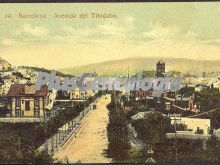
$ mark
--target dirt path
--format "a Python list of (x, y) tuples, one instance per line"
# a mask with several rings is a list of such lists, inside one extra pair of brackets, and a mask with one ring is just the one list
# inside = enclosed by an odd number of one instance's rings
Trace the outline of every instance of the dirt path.
[(90, 112), (89, 112), (88, 116), (84, 118), (78, 131), (78, 132), (75, 139), (75, 134), (73, 134), (69, 140), (67, 142), (59, 151), (54, 154), (54, 158), (56, 158), (59, 160), (68, 160), (69, 163), (74, 163), (79, 161), (82, 163), (108, 163), (112, 160), (107, 158), (103, 155), (103, 151), (108, 148), (107, 147), (108, 142), (107, 135), (107, 130), (106, 130), (108, 122), (108, 111), (106, 107), (107, 105), (110, 101), (110, 95), (108, 95), (107, 98), (104, 96), (98, 101), (97, 105), (97, 109)]

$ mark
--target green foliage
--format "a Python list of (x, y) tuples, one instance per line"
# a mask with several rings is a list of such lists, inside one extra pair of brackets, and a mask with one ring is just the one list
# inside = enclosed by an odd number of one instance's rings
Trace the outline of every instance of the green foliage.
[(181, 88), (179, 92), (179, 94), (186, 96), (192, 96), (195, 92), (195, 88), (193, 87), (188, 87), (186, 84), (186, 86)]
[(170, 132), (171, 132), (172, 127), (170, 122), (171, 122), (169, 118), (168, 117), (164, 117), (160, 112), (152, 112), (154, 111), (147, 113), (147, 115), (146, 119), (139, 119), (133, 122), (133, 125), (137, 133), (137, 136), (147, 144), (154, 144), (159, 142), (165, 138), (165, 133)]
[(204, 161), (205, 162), (213, 163), (216, 162), (220, 162), (220, 152), (219, 147), (220, 149), (220, 143), (216, 136), (212, 135), (207, 142), (207, 150), (205, 154), (203, 155)]
[(130, 145), (128, 135), (128, 125), (124, 112), (117, 106), (119, 105), (115, 100), (114, 96), (112, 96), (112, 100), (110, 104), (108, 105), (109, 113), (109, 123), (107, 127), (108, 142), (107, 156), (118, 162), (123, 162), (128, 156)]
[(6, 117), (7, 114), (11, 114), (9, 109), (8, 109), (5, 107), (1, 107), (0, 110), (0, 117)]
[(157, 71), (151, 70), (153, 71), (146, 71), (144, 70), (142, 74), (142, 77), (154, 77), (156, 72)]
[[(201, 92), (196, 92), (195, 95), (195, 100), (198, 105), (200, 105), (200, 111), (202, 112), (206, 112), (216, 108), (220, 107), (220, 94), (218, 90), (219, 89), (214, 88), (206, 87), (208, 88), (203, 88)], [(199, 118), (209, 118), (211, 121), (211, 127), (214, 128), (220, 128), (220, 121), (219, 123), (220, 118), (220, 114), (219, 110), (217, 110), (210, 113), (207, 113), (203, 115), (200, 115)]]
[[(61, 126), (75, 118), (81, 111), (100, 95), (96, 95), (89, 100), (85, 102), (77, 102), (72, 105), (69, 103), (64, 103), (67, 109), (63, 110), (60, 110), (57, 115), (49, 120), (46, 124), (42, 123), (0, 123), (0, 163), (31, 163), (35, 164), (44, 163), (52, 163), (53, 161), (52, 156), (48, 155), (43, 152), (37, 152), (36, 150), (39, 146), (45, 142), (45, 139), (51, 136), (58, 131)], [(47, 133), (45, 135), (45, 128)]]
[(0, 140), (1, 138), (0, 145), (0, 162), (3, 163), (38, 163), (36, 162), (43, 163), (48, 163), (52, 162), (52, 158), (44, 153), (38, 153), (34, 150), (38, 144), (41, 137), (37, 135), (35, 131), (37, 128), (38, 124), (30, 123), (0, 123)]
[(200, 106), (200, 108), (201, 112), (205, 112), (210, 110), (214, 108), (220, 107), (220, 94), (218, 90), (219, 89), (214, 88), (206, 87), (208, 88), (204, 88), (200, 91), (202, 92), (195, 92), (195, 98), (196, 104), (197, 102)]

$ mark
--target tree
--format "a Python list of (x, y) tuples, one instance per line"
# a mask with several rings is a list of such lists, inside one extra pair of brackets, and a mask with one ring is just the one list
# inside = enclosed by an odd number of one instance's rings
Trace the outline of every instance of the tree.
[(109, 113), (109, 122), (107, 127), (108, 143), (107, 155), (116, 161), (124, 161), (128, 156), (130, 145), (128, 135), (128, 125), (124, 112), (116, 105), (119, 105), (116, 100), (114, 96), (112, 94), (112, 100), (110, 104), (108, 105)]
[(133, 122), (133, 125), (135, 129), (137, 132), (137, 136), (146, 143), (149, 144), (154, 144), (159, 142), (165, 138), (165, 133), (170, 131), (171, 129), (171, 122), (169, 118), (168, 117), (164, 117), (160, 112), (154, 112), (152, 111), (148, 113), (145, 119), (139, 119)]

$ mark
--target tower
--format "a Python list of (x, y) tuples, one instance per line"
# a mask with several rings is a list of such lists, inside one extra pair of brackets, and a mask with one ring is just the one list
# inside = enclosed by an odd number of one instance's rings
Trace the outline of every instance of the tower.
[(160, 77), (164, 77), (165, 69), (165, 62), (164, 62), (161, 60), (159, 60), (156, 65), (156, 78)]

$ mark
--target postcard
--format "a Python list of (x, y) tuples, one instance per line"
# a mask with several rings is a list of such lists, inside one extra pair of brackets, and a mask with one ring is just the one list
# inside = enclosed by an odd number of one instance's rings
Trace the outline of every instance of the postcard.
[(0, 14), (0, 164), (48, 164), (59, 163), (63, 164), (76, 163), (211, 163), (220, 163), (220, 157), (220, 23), (220, 2), (170, 2), (90, 3), (0, 3)]

